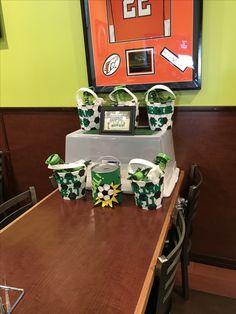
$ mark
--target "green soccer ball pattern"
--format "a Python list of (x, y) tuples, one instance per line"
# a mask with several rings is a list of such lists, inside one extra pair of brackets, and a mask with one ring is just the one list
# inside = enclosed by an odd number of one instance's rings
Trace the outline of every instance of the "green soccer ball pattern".
[(79, 106), (78, 109), (78, 114), (79, 116), (81, 129), (86, 131), (99, 129), (100, 123), (100, 119), (101, 105), (86, 105), (84, 106)]
[(61, 195), (65, 200), (73, 200), (78, 199), (84, 196), (85, 196), (86, 178), (86, 170), (87, 169), (83, 168), (79, 170), (72, 172), (56, 172), (55, 171), (54, 176), (58, 184), (58, 188)]
[(152, 103), (148, 103), (147, 105), (147, 109), (149, 124), (150, 129), (154, 131), (165, 131), (171, 129), (173, 124), (173, 106), (170, 102), (165, 108), (165, 105)]
[(155, 184), (151, 182), (137, 181), (132, 181), (131, 184), (132, 192), (133, 190), (136, 206), (137, 206), (143, 209), (148, 210), (155, 210), (161, 206), (162, 199), (163, 195), (163, 182), (164, 178), (163, 175), (160, 179), (159, 184)]

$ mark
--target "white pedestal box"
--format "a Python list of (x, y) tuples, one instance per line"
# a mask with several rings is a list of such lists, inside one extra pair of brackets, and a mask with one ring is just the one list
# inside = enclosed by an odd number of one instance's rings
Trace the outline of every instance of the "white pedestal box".
[[(127, 169), (129, 161), (134, 158), (140, 158), (153, 161), (156, 155), (161, 152), (166, 153), (173, 160), (169, 162), (165, 171), (164, 184), (164, 196), (167, 197), (171, 194), (179, 175), (179, 170), (176, 166), (175, 156), (173, 142), (172, 133), (171, 129), (165, 132), (156, 132), (150, 135), (114, 135), (92, 134), (85, 134), (82, 130), (78, 130), (67, 135), (66, 138), (65, 159), (66, 163), (77, 161), (78, 159), (92, 160), (92, 164), (102, 157), (105, 156), (112, 156), (118, 159), (121, 164), (121, 174), (122, 190), (127, 193), (131, 193), (131, 187), (130, 182), (127, 178), (128, 174)], [(91, 189), (91, 174), (88, 170), (87, 184), (86, 187)]]

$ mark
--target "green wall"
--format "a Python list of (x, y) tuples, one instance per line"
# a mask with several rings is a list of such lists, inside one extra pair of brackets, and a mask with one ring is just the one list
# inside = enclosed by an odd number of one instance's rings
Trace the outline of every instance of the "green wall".
[[(0, 106), (9, 107), (75, 107), (75, 93), (77, 89), (88, 85), (86, 68), (80, 7), (80, 0), (2, 0), (2, 11), (6, 36), (6, 40), (0, 42)], [(198, 91), (177, 91), (177, 105), (210, 106), (223, 106), (236, 105), (235, 96), (233, 92), (236, 87), (236, 59), (235, 55), (236, 49), (236, 20), (235, 16), (236, 8), (236, 0), (204, 0), (203, 25), (202, 72), (202, 89)]]

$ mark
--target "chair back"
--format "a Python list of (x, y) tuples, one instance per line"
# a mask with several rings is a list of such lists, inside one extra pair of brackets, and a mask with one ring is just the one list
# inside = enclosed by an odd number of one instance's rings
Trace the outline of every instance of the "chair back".
[(156, 268), (156, 272), (152, 289), (145, 314), (151, 313), (166, 314), (170, 312), (172, 291), (174, 287), (177, 267), (180, 258), (182, 246), (185, 234), (185, 223), (183, 213), (179, 211), (175, 220), (172, 235), (172, 242), (171, 240), (172, 247), (167, 255), (163, 255), (159, 257), (157, 263)]
[(157, 302), (157, 313), (160, 314), (169, 313), (171, 304), (171, 297), (172, 291), (174, 287), (175, 281), (175, 277), (178, 263), (180, 259), (181, 249), (182, 251), (182, 246), (185, 234), (185, 223), (184, 218), (182, 212), (179, 212), (177, 216), (175, 228), (175, 235), (173, 238), (173, 244), (174, 248), (172, 250), (167, 256), (163, 255), (158, 258), (157, 269), (157, 275), (159, 278), (159, 282)]
[(192, 226), (193, 220), (196, 214), (199, 196), (200, 194), (200, 188), (202, 184), (203, 180), (202, 174), (200, 170), (198, 165), (194, 164), (191, 167), (189, 177), (189, 185), (187, 197), (187, 203), (184, 212), (186, 227), (186, 231), (185, 235), (184, 246), (186, 245), (189, 253), (189, 251), (191, 247), (190, 243), (190, 239), (192, 232)]
[(4, 228), (7, 225), (18, 217), (35, 204), (36, 204), (37, 200), (36, 194), (35, 187), (31, 186), (28, 190), (12, 198), (0, 205), (0, 229)]
[(56, 189), (57, 187), (58, 189), (58, 185), (56, 180), (54, 176), (55, 175), (51, 175), (50, 177), (49, 175), (50, 184), (51, 182), (52, 187)]

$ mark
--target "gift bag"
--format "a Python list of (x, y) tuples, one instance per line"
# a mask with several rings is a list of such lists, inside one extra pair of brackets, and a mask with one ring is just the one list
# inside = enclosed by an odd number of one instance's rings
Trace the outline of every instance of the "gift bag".
[[(147, 107), (149, 126), (151, 130), (164, 131), (172, 128), (172, 118), (174, 111), (174, 106), (175, 94), (171, 90), (171, 89), (166, 86), (162, 85), (155, 85), (147, 91), (146, 95), (145, 100)], [(165, 91), (170, 95), (163, 97), (162, 94), (157, 95), (161, 91)]]
[[(136, 206), (146, 210), (155, 210), (161, 207), (163, 195), (163, 191), (164, 173), (159, 166), (149, 161), (141, 159), (133, 159), (129, 162), (128, 169), (128, 173), (130, 176), (131, 184), (132, 192), (134, 193), (134, 197)], [(147, 174), (143, 174), (146, 168)], [(138, 175), (135, 177), (135, 173)], [(140, 175), (137, 173), (140, 172)]]
[(75, 200), (85, 196), (86, 189), (87, 163), (82, 160), (76, 162), (68, 164), (62, 164), (48, 165), (48, 168), (53, 170), (53, 175), (58, 185), (58, 189), (63, 199), (68, 200)]
[(77, 103), (78, 113), (80, 121), (81, 129), (86, 131), (99, 129), (100, 123), (100, 117), (101, 107), (104, 102), (103, 98), (99, 98), (94, 91), (89, 88), (81, 88), (77, 91), (76, 95), (76, 99)]
[[(135, 123), (136, 128), (138, 126), (139, 112), (139, 106), (137, 97), (128, 89), (126, 87), (120, 86), (118, 86), (114, 88), (114, 89), (109, 95), (109, 97), (115, 105), (120, 106), (135, 106), (136, 110)], [(127, 100), (127, 96), (131, 96), (131, 100)], [(122, 92), (122, 97), (121, 95)]]

